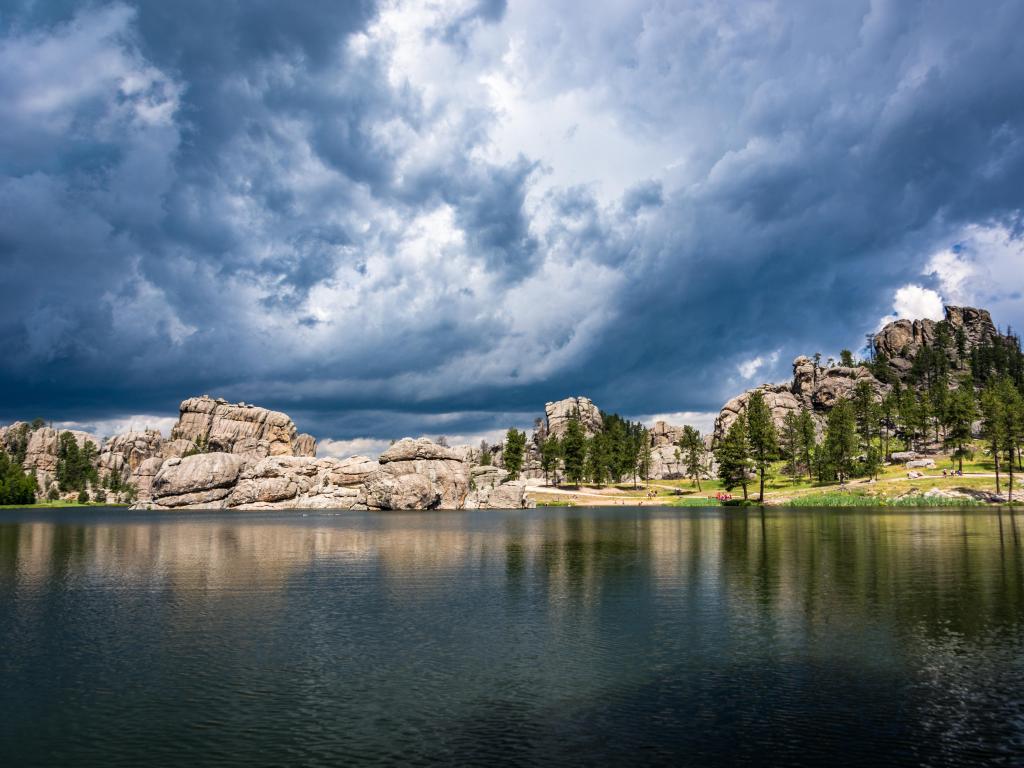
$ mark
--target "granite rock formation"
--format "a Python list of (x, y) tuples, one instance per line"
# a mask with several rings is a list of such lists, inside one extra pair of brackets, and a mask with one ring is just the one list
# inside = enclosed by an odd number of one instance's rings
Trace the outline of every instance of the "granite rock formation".
[(244, 403), (233, 404), (223, 400), (204, 396), (188, 399), (181, 403), (179, 419), (171, 434), (171, 440), (186, 439), (211, 452), (228, 452), (258, 458), (283, 455), (298, 456), (315, 456), (315, 439), (308, 435), (300, 435), (292, 421), (286, 414)]
[[(889, 323), (874, 336), (873, 343), (876, 354), (884, 356), (895, 373), (902, 377), (910, 371), (914, 359), (922, 347), (935, 344), (939, 321), (928, 319), (911, 320), (900, 319)], [(969, 307), (945, 306), (944, 310), (945, 320), (952, 338), (962, 333), (965, 353), (969, 354), (972, 349), (998, 337), (999, 333), (987, 310)], [(955, 362), (958, 354), (954, 343), (947, 352)]]
[(600, 410), (588, 397), (577, 396), (545, 404), (545, 410), (547, 433), (560, 438), (564, 435), (568, 423), (574, 412), (578, 412), (579, 419), (586, 435), (591, 436), (600, 432), (603, 422)]

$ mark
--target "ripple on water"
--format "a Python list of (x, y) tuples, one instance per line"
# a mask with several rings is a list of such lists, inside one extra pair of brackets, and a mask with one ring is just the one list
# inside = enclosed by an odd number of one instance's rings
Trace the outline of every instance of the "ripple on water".
[(11, 765), (460, 764), (715, 764), (1024, 764), (1024, 567), (1020, 545), (993, 513), (772, 512), (763, 518), (755, 512), (620, 509), (458, 513), (185, 515), (12, 513), (0, 521), (0, 739)]

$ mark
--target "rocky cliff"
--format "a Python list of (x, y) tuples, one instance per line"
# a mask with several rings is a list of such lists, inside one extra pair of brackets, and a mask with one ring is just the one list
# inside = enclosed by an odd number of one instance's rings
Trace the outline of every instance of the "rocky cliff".
[[(906, 379), (922, 349), (935, 348), (938, 343), (955, 366), (962, 368), (973, 349), (1001, 337), (987, 310), (968, 307), (946, 306), (944, 321), (899, 319), (885, 325), (873, 338), (872, 343), (880, 376), (891, 381)], [(714, 440), (721, 439), (740, 413), (744, 411), (752, 391), (762, 390), (777, 427), (781, 427), (787, 413), (805, 410), (812, 412), (820, 432), (829, 411), (842, 399), (850, 399), (860, 381), (868, 382), (879, 399), (889, 392), (890, 385), (882, 381), (865, 365), (850, 367), (836, 366), (822, 367), (809, 357), (799, 356), (793, 362), (793, 379), (786, 384), (765, 384), (734, 397), (723, 406), (715, 422)]]
[(945, 332), (948, 336), (945, 348), (952, 362), (959, 363), (976, 348), (1001, 336), (987, 310), (969, 307), (945, 306), (943, 322), (926, 319), (913, 320), (901, 319), (889, 323), (873, 337), (874, 352), (884, 359), (895, 374), (902, 378), (912, 369), (914, 360), (922, 348), (935, 346), (940, 333)]
[(179, 419), (171, 434), (171, 440), (186, 440), (209, 451), (233, 453), (252, 457), (283, 456), (315, 456), (316, 450), (315, 438), (305, 434), (299, 434), (293, 422), (286, 414), (244, 403), (231, 404), (224, 400), (203, 396), (185, 400), (181, 405)]

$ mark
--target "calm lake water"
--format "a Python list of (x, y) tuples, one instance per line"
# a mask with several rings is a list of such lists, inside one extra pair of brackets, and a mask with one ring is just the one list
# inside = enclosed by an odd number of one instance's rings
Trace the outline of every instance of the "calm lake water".
[(990, 512), (767, 511), (618, 508), (416, 513), (137, 513), (120, 510), (0, 511), (0, 764), (19, 765), (334, 765), (706, 764), (1023, 765), (1024, 746), (1024, 516)]

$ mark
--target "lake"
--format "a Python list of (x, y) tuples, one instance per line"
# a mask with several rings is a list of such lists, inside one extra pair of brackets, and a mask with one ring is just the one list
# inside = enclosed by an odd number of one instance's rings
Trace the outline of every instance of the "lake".
[(0, 511), (0, 761), (4, 766), (273, 765), (528, 765), (532, 764), (765, 765), (1023, 765), (1024, 756), (1024, 515), (998, 511), (663, 509), (645, 507), (413, 513), (149, 513), (110, 509)]

